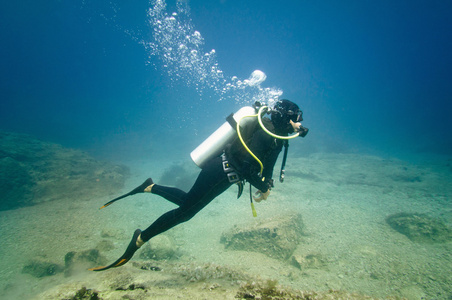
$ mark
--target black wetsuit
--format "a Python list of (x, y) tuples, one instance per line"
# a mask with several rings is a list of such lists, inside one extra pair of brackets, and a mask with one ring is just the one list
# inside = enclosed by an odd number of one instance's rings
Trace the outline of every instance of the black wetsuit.
[[(215, 198), (222, 193), (232, 185), (224, 171), (221, 157), (215, 157), (208, 162), (202, 170), (193, 186), (188, 193), (176, 188), (163, 186), (156, 184), (152, 187), (152, 193), (159, 195), (179, 206), (179, 207), (166, 213), (161, 216), (145, 230), (141, 234), (141, 239), (146, 242), (155, 236), (181, 223), (189, 220)], [(241, 179), (249, 182), (255, 187), (265, 193), (270, 187), (273, 170), (275, 163), (283, 145), (283, 141), (275, 139), (266, 133), (258, 126), (253, 132), (247, 142), (248, 148), (262, 161), (264, 168), (263, 175), (264, 181), (259, 176), (260, 167), (256, 160), (245, 150), (237, 138), (225, 151), (230, 163), (240, 175)]]

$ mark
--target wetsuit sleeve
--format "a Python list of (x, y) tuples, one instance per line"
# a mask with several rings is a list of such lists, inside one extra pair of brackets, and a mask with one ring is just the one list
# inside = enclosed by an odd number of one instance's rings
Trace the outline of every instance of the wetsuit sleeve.
[(270, 181), (272, 179), (274, 167), (278, 158), (279, 154), (283, 148), (281, 147), (283, 146), (279, 145), (271, 151), (267, 158), (265, 162), (263, 162), (264, 166), (264, 170), (263, 175), (264, 176), (266, 180)]
[(275, 142), (273, 138), (264, 132), (259, 129), (253, 136), (249, 145), (250, 150), (259, 158), (267, 158), (262, 162), (264, 165), (264, 173), (263, 175), (265, 178), (264, 182), (258, 175), (260, 168), (259, 164), (256, 161), (250, 154), (246, 155), (242, 163), (243, 169), (242, 167), (243, 174), (248, 181), (256, 188), (265, 193), (269, 187), (269, 182), (272, 176), (273, 170), (274, 165), (278, 156), (280, 150), (276, 152), (274, 148), (268, 156), (268, 152), (274, 147), (273, 143)]
[(258, 176), (258, 172), (260, 171), (255, 168), (249, 168), (257, 170), (255, 172), (251, 172), (245, 175), (245, 177), (251, 185), (252, 185), (256, 188), (265, 193), (268, 189), (268, 180), (262, 181), (262, 178)]

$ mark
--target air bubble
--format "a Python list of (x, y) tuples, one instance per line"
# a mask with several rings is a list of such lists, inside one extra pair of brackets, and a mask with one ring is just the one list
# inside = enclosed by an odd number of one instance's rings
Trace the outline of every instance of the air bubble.
[(195, 30), (189, 15), (189, 9), (186, 4), (178, 6), (178, 12), (166, 13), (166, 3), (162, 0), (155, 0), (153, 5), (148, 12), (148, 21), (151, 26), (152, 40), (141, 42), (150, 55), (161, 59), (167, 73), (172, 81), (182, 81), (188, 86), (194, 86), (201, 96), (207, 89), (215, 92), (220, 100), (228, 99), (247, 104), (255, 101), (268, 102), (274, 101), (282, 95), (282, 91), (278, 89), (260, 87), (266, 79), (265, 73), (259, 70), (255, 70), (248, 79), (241, 80), (236, 76), (225, 78), (216, 58), (216, 52), (213, 48), (209, 53), (202, 49), (204, 39), (199, 31)]

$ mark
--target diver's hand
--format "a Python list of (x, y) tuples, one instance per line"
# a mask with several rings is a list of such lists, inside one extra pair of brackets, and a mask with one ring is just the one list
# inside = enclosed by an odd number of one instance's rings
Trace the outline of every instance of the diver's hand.
[(305, 137), (307, 134), (309, 130), (309, 129), (302, 126), (300, 122), (295, 123), (291, 120), (289, 121), (294, 130), (294, 132), (298, 132), (300, 137)]
[(261, 202), (262, 200), (266, 200), (268, 197), (270, 193), (270, 189), (269, 189), (264, 193), (259, 190), (254, 194), (257, 196), (258, 194), (258, 197), (255, 197), (253, 195), (253, 199), (257, 202)]
[(301, 125), (301, 122), (296, 122), (296, 123), (291, 120), (289, 120), (290, 125), (293, 127), (294, 131), (294, 132), (298, 132)]

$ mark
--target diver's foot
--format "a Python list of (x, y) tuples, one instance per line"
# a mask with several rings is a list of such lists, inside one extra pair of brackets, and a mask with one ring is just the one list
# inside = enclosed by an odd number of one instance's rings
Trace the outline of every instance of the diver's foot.
[(141, 232), (136, 241), (136, 246), (139, 248), (145, 243), (141, 238)]
[(141, 235), (141, 231), (142, 230), (138, 229), (134, 232), (132, 239), (127, 248), (124, 254), (117, 260), (113, 263), (107, 266), (102, 266), (89, 269), (89, 270), (94, 271), (101, 271), (121, 266), (125, 264), (132, 258), (134, 254), (141, 246), (141, 245), (145, 243), (142, 241), (140, 235)]
[(130, 196), (131, 195), (138, 193), (150, 192), (154, 183), (152, 179), (153, 178), (148, 178), (146, 181), (139, 186), (130, 192)]

